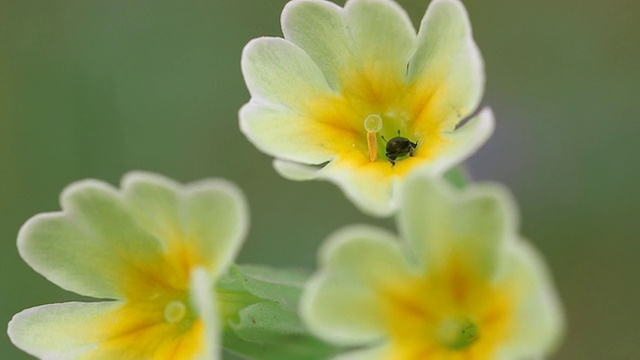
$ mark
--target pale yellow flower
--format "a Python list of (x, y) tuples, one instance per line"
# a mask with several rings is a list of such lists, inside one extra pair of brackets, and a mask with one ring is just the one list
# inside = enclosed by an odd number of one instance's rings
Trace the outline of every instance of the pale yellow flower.
[(340, 345), (358, 347), (356, 351), (343, 355), (339, 359), (442, 360), (538, 359), (552, 351), (562, 333), (563, 319), (558, 300), (542, 259), (534, 249), (517, 235), (515, 213), (511, 200), (501, 188), (492, 186), (471, 187), (461, 194), (425, 178), (412, 178), (406, 184), (398, 219), (403, 241), (383, 230), (361, 226), (351, 227), (337, 233), (325, 244), (320, 253), (321, 268), (308, 284), (302, 298), (301, 314), (312, 331), (327, 340)]
[(214, 281), (221, 271), (225, 270), (237, 252), (246, 232), (248, 217), (244, 198), (236, 187), (223, 180), (207, 180), (184, 187), (166, 178), (146, 173), (130, 173), (123, 179), (121, 191), (96, 180), (81, 181), (70, 186), (61, 195), (62, 211), (37, 215), (28, 221), (19, 232), (18, 247), (21, 255), (30, 266), (54, 283), (65, 289), (82, 295), (114, 301), (78, 302), (46, 305), (28, 309), (14, 316), (9, 325), (9, 336), (15, 345), (34, 356), (44, 359), (215, 359), (219, 358), (218, 311), (214, 295)]
[[(472, 36), (466, 11), (458, 0), (435, 0), (430, 4), (417, 34), (407, 14), (392, 0), (348, 0), (344, 8), (323, 0), (295, 0), (288, 3), (282, 14), (283, 38), (261, 38), (251, 41), (245, 48), (242, 58), (242, 70), (252, 98), (239, 113), (241, 130), (259, 149), (275, 157), (274, 166), (285, 177), (297, 180), (326, 179), (336, 183), (362, 210), (375, 215), (389, 215), (397, 208), (396, 189), (408, 174), (419, 170), (439, 175), (464, 160), (486, 141), (494, 128), (491, 110), (484, 110), (460, 128), (461, 121), (471, 115), (480, 102), (484, 85), (483, 62)], [(405, 147), (391, 146), (391, 162), (387, 158), (387, 142), (398, 136), (405, 138)]]

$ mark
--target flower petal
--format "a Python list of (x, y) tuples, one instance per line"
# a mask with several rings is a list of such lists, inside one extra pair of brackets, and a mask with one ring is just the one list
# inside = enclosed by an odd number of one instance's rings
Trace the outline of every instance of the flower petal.
[(204, 261), (201, 265), (216, 274), (225, 270), (238, 253), (248, 230), (248, 208), (243, 194), (237, 187), (229, 182), (219, 179), (202, 181), (188, 185), (185, 196), (185, 232), (187, 240)]
[(206, 180), (188, 185), (183, 188), (169, 179), (153, 174), (141, 172), (131, 172), (124, 177), (122, 183), (123, 192), (141, 226), (158, 238), (167, 249), (183, 246), (193, 262), (191, 266), (200, 265), (215, 273), (225, 268), (238, 251), (248, 227), (248, 212), (246, 202), (241, 192), (233, 184), (220, 179)]
[(510, 332), (510, 337), (501, 351), (505, 358), (532, 358), (546, 356), (557, 347), (564, 329), (564, 318), (560, 303), (554, 288), (553, 283), (541, 256), (530, 244), (524, 241), (512, 242), (504, 269), (505, 278), (501, 280), (512, 285), (516, 290), (515, 296), (519, 301), (515, 313), (513, 323), (514, 325)]
[(384, 87), (405, 78), (408, 62), (416, 50), (417, 43), (416, 32), (407, 13), (397, 3), (387, 0), (352, 0), (345, 3), (345, 13), (355, 51), (361, 66), (360, 72), (373, 76), (371, 83)]
[(149, 173), (135, 171), (127, 173), (121, 181), (122, 190), (128, 204), (139, 225), (146, 231), (155, 236), (165, 250), (170, 247), (170, 241), (182, 237), (183, 217), (180, 201), (181, 185), (165, 177)]
[[(469, 115), (477, 106), (482, 96), (484, 85), (484, 75), (482, 58), (472, 36), (470, 23), (464, 6), (457, 0), (433, 0), (430, 5), (422, 21), (418, 35), (418, 50), (409, 63), (408, 80), (415, 88), (416, 102), (426, 105), (420, 119), (439, 119), (445, 128), (452, 130), (461, 120)], [(421, 122), (419, 118), (416, 123)]]
[(320, 253), (321, 270), (307, 283), (301, 299), (301, 313), (303, 318), (314, 333), (334, 343), (346, 345), (357, 345), (381, 338), (385, 335), (384, 300), (380, 294), (381, 290), (411, 276), (412, 271), (394, 237), (382, 230), (364, 226), (354, 226), (336, 233), (323, 246)]
[(276, 171), (282, 176), (290, 180), (301, 181), (312, 180), (316, 178), (320, 169), (317, 167), (306, 165), (301, 164), (293, 162), (275, 159), (273, 162), (273, 166)]
[(341, 69), (353, 61), (354, 56), (349, 33), (342, 8), (328, 1), (308, 0), (300, 0), (287, 3), (281, 15), (282, 28), (285, 38), (303, 49), (313, 60), (322, 71), (329, 84), (335, 89), (341, 88)]
[(328, 125), (286, 108), (258, 102), (252, 100), (242, 108), (239, 113), (241, 130), (253, 144), (261, 150), (273, 156), (279, 157), (287, 160), (312, 164), (319, 164), (330, 160), (339, 149), (335, 147), (343, 144), (332, 140), (341, 136), (341, 129)]
[(220, 341), (219, 327), (220, 327), (217, 311), (215, 305), (214, 292), (214, 279), (206, 269), (202, 268), (197, 268), (192, 271), (190, 281), (190, 293), (193, 304), (203, 324), (203, 339), (204, 347), (201, 354), (197, 359), (206, 360), (216, 360), (220, 358), (220, 350), (221, 346)]
[(334, 161), (326, 166), (317, 174), (317, 178), (322, 179), (327, 179), (335, 183), (356, 206), (363, 212), (373, 216), (384, 217), (391, 215), (396, 209), (397, 204), (392, 201), (396, 178), (386, 175), (388, 168), (390, 164), (381, 162), (368, 165), (356, 166), (357, 171), (354, 171), (354, 164), (348, 161)]
[(135, 281), (131, 276), (141, 264), (158, 262), (162, 257), (162, 248), (155, 238), (141, 229), (132, 218), (121, 198), (111, 186), (91, 179), (70, 185), (61, 196), (62, 212), (37, 215), (30, 219), (21, 229), (18, 236), (18, 248), (22, 257), (29, 265), (48, 279), (63, 288), (84, 295), (102, 298), (122, 298), (128, 280)]
[(360, 171), (353, 171), (353, 164), (348, 161), (334, 161), (323, 167), (311, 166), (277, 159), (273, 161), (273, 166), (280, 175), (290, 180), (299, 181), (322, 179), (328, 180), (336, 184), (355, 205), (362, 211), (373, 216), (383, 217), (391, 215), (396, 208), (396, 204), (392, 200), (395, 180), (390, 176), (385, 175), (390, 165), (386, 163), (373, 164), (369, 166), (358, 166)]
[(495, 124), (493, 112), (490, 108), (485, 108), (476, 116), (471, 119), (462, 126), (454, 131), (443, 134), (444, 138), (448, 140), (442, 150), (425, 169), (425, 170), (434, 174), (442, 174), (460, 163), (478, 150), (489, 138), (493, 132)]
[(458, 259), (467, 265), (471, 271), (487, 278), (492, 278), (495, 274), (506, 241), (515, 236), (515, 207), (505, 190), (497, 186), (479, 186), (469, 187), (462, 192), (455, 193), (453, 188), (441, 181), (423, 176), (416, 176), (408, 180), (403, 188), (400, 211), (397, 218), (403, 237), (408, 240), (416, 255), (431, 272), (443, 271), (452, 259)]
[(250, 41), (243, 50), (241, 65), (246, 84), (252, 96), (260, 101), (272, 104), (277, 104), (295, 111), (303, 110), (308, 103), (318, 98), (330, 97), (333, 93), (321, 71), (305, 51), (288, 41), (280, 38), (268, 38), (264, 37)]
[(97, 325), (105, 320), (106, 316), (120, 307), (123, 303), (115, 302), (81, 303), (77, 302), (46, 305), (28, 309), (14, 315), (8, 326), (8, 334), (12, 342), (22, 350), (36, 357), (46, 359), (77, 359), (82, 355), (95, 349), (99, 344), (99, 330)]
[(323, 72), (329, 83), (334, 89), (364, 97), (376, 94), (376, 97), (388, 98), (398, 94), (384, 94), (396, 90), (405, 77), (407, 64), (416, 48), (416, 32), (406, 12), (396, 3), (386, 0), (354, 0), (347, 2), (344, 9), (325, 1), (309, 0), (289, 2), (282, 13), (282, 26), (285, 37), (306, 51)]

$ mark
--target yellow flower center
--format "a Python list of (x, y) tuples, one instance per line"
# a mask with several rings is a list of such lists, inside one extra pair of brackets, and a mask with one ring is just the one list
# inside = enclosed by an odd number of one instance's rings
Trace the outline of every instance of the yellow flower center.
[[(323, 147), (330, 148), (335, 155), (334, 162), (345, 168), (355, 168), (367, 172), (373, 177), (390, 179), (396, 176), (403, 176), (417, 165), (431, 161), (438, 156), (450, 140), (443, 134), (454, 129), (445, 123), (434, 109), (430, 94), (400, 78), (381, 69), (371, 72), (363, 72), (357, 69), (345, 70), (342, 87), (339, 92), (314, 98), (307, 103), (303, 113), (319, 125), (313, 129), (313, 137), (318, 138)], [(386, 156), (387, 141), (399, 136), (418, 144), (412, 157), (407, 151), (400, 151), (394, 167)]]
[(466, 268), (460, 262), (453, 261), (427, 275), (420, 276), (401, 284), (396, 284), (384, 292), (388, 333), (391, 339), (390, 359), (420, 360), (427, 359), (451, 359), (455, 354), (469, 360), (489, 359), (493, 357), (498, 346), (508, 336), (514, 299), (509, 286), (492, 284), (490, 280), (479, 276), (472, 269)]
[(129, 358), (149, 359), (194, 358), (204, 350), (204, 325), (190, 304), (190, 273), (199, 263), (194, 249), (190, 247), (190, 243), (177, 238), (169, 244), (165, 253), (152, 256), (145, 262), (129, 263), (130, 267), (123, 269), (123, 278), (125, 299), (120, 307), (106, 317), (104, 323), (99, 326), (100, 345), (92, 355), (113, 359)]

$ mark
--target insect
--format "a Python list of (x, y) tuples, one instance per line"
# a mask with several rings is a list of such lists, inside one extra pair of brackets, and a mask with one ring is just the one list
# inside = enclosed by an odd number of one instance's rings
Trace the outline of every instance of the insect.
[(386, 149), (386, 156), (390, 163), (394, 166), (397, 158), (402, 157), (408, 155), (412, 157), (418, 145), (418, 142), (412, 142), (407, 138), (400, 136), (400, 132), (398, 129), (398, 136), (395, 137), (387, 141), (382, 135), (381, 138), (387, 142)]

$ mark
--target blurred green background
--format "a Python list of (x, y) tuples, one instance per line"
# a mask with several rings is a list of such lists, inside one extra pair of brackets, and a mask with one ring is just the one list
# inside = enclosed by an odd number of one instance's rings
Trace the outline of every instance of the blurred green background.
[[(253, 37), (280, 34), (279, 15), (285, 0), (188, 1), (150, 0), (133, 1), (97, 0), (1, 0), (0, 5), (0, 267), (0, 323), (6, 324), (14, 313), (31, 306), (75, 299), (79, 296), (62, 291), (29, 268), (16, 253), (15, 240), (20, 225), (35, 213), (58, 210), (58, 195), (66, 184), (89, 176), (117, 184), (122, 174), (131, 169), (153, 170), (185, 182), (212, 176), (233, 179), (246, 192), (252, 211), (252, 227), (239, 262), (313, 268), (316, 248), (327, 235), (344, 225), (360, 221), (394, 228), (391, 220), (380, 221), (360, 214), (332, 184), (317, 182), (296, 183), (282, 179), (272, 170), (270, 158), (257, 151), (238, 131), (237, 110), (249, 97), (238, 66), (243, 45)], [(640, 359), (640, 314), (639, 257), (640, 172), (638, 126), (640, 2), (631, 0), (548, 0), (528, 1), (466, 0), (476, 38), (485, 59), (488, 82), (484, 102), (492, 106), (497, 116), (497, 133), (467, 164), (476, 180), (500, 181), (510, 187), (520, 203), (522, 232), (545, 254), (567, 311), (569, 332), (555, 359)], [(416, 25), (427, 7), (427, 0), (401, 0)], [(29, 359), (12, 346), (5, 334), (0, 340), (0, 359)]]

